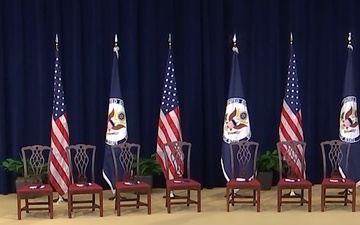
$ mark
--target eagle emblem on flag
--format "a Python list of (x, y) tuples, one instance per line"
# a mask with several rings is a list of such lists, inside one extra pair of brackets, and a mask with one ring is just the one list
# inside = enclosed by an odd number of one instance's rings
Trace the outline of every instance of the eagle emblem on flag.
[(123, 100), (122, 100), (118, 98), (110, 98), (109, 103), (109, 109), (107, 125), (106, 139), (106, 143), (110, 145), (113, 145), (119, 143), (123, 140), (127, 138), (126, 121), (125, 109)]
[(230, 98), (227, 102), (226, 110), (224, 119), (223, 130), (223, 140), (227, 143), (244, 139), (250, 139), (251, 134), (250, 130), (250, 126), (248, 113), (247, 109), (246, 100), (242, 98)]
[(342, 104), (340, 115), (340, 136), (341, 140), (352, 143), (358, 141), (359, 137), (359, 128), (357, 112), (357, 108), (356, 97), (354, 96), (348, 96), (343, 99)]

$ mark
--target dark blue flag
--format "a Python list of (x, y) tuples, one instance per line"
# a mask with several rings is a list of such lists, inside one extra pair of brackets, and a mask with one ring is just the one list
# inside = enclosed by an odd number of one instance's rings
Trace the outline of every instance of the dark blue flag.
[(348, 46), (348, 58), (345, 77), (344, 84), (343, 95), (343, 99), (341, 105), (339, 131), (339, 139), (345, 142), (351, 143), (348, 170), (348, 174), (343, 174), (346, 176), (355, 181), (360, 181), (360, 165), (358, 162), (360, 158), (360, 147), (358, 142), (359, 140), (359, 128), (357, 110), (357, 101), (355, 89), (354, 84), (353, 65), (352, 60), (353, 48), (350, 43)]
[(110, 92), (108, 113), (106, 134), (104, 159), (103, 170), (103, 176), (109, 185), (113, 193), (115, 192), (115, 170), (111, 150), (111, 145), (119, 144), (126, 141), (128, 136), (127, 131), (127, 127), (125, 109), (124, 102), (121, 95), (119, 76), (119, 70), (118, 65), (119, 61), (119, 57), (118, 53), (119, 49), (116, 45), (114, 48), (114, 55), (112, 71), (111, 88)]
[(224, 175), (228, 182), (231, 178), (231, 174), (230, 147), (229, 143), (237, 141), (245, 140), (249, 140), (251, 136), (250, 122), (247, 107), (247, 105), (243, 91), (238, 60), (238, 50), (235, 45), (233, 48), (231, 75), (228, 96), (225, 114), (224, 118), (223, 131), (223, 135), (222, 154), (221, 163)]

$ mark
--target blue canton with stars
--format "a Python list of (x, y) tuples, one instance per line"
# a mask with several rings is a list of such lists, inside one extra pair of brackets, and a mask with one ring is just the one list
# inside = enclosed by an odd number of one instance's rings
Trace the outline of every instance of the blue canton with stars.
[(300, 111), (301, 107), (299, 95), (299, 89), (297, 71), (295, 54), (293, 49), (291, 46), (290, 53), (291, 55), (289, 64), (288, 73), (288, 78), (286, 88), (285, 96), (285, 100), (287, 104), (295, 115)]
[(66, 107), (64, 97), (64, 92), (62, 83), (61, 70), (61, 66), (59, 52), (60, 51), (56, 50), (55, 55), (56, 59), (55, 60), (54, 82), (54, 90), (53, 109), (53, 119), (56, 120), (63, 115), (66, 111)]
[(161, 106), (161, 109), (165, 115), (169, 113), (177, 107), (178, 107), (178, 100), (176, 92), (176, 83), (175, 76), (174, 65), (172, 61), (173, 59), (171, 49), (169, 49), (168, 60), (164, 84), (163, 94)]

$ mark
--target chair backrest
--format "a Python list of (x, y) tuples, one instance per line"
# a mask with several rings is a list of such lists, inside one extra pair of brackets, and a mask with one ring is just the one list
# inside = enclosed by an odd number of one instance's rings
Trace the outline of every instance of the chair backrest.
[(188, 178), (190, 179), (191, 178), (190, 173), (190, 163), (191, 147), (191, 143), (179, 141), (174, 141), (176, 142), (170, 142), (163, 144), (163, 151), (164, 153), (166, 174), (164, 174), (164, 175), (167, 180), (171, 179), (169, 172), (170, 173), (171, 173), (174, 179)]
[(131, 143), (122, 143), (120, 144), (111, 146), (111, 148), (113, 159), (115, 169), (115, 173), (116, 181), (129, 180), (131, 180), (140, 175), (139, 172), (140, 149), (140, 145), (139, 144)]
[[(284, 170), (285, 168), (287, 171), (286, 176), (291, 179), (296, 178), (305, 178), (306, 168), (305, 161), (305, 157), (306, 143), (301, 141), (284, 141), (282, 142), (278, 142), (277, 145), (279, 165), (279, 173), (280, 179), (282, 179)], [(284, 167), (286, 166), (287, 168)]]
[(95, 157), (96, 147), (92, 145), (80, 144), (71, 145), (66, 148), (68, 155), (69, 160), (70, 176), (72, 183), (95, 182)]
[[(351, 144), (349, 143), (343, 142), (339, 140), (332, 140), (330, 141), (325, 141), (320, 143), (322, 152), (323, 164), (323, 178), (329, 177), (334, 178), (342, 178), (340, 170), (341, 168), (346, 175), (348, 171), (348, 164), (350, 148)], [(330, 163), (331, 167), (327, 167)], [(329, 176), (328, 177), (328, 172), (330, 172)]]
[(241, 141), (237, 142), (234, 142), (230, 143), (230, 152), (231, 168), (232, 174), (231, 172), (232, 179), (237, 178), (245, 178), (247, 179), (253, 176), (255, 177), (256, 173), (256, 161), (258, 150), (258, 146), (260, 145), (256, 142), (250, 141)]
[(26, 146), (21, 148), (22, 159), (24, 168), (24, 172), (25, 184), (31, 181), (31, 183), (43, 183), (44, 179), (48, 179), (49, 173), (49, 165), (50, 155), (52, 151), (52, 148), (48, 146), (37, 145), (33, 145), (31, 146)]

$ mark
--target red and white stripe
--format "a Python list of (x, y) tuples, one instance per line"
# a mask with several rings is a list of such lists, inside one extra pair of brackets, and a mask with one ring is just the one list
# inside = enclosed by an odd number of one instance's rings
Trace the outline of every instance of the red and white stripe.
[[(296, 115), (293, 113), (287, 104), (285, 100), (283, 102), (283, 108), (282, 108), (280, 124), (279, 131), (279, 140), (282, 141), (303, 141), (304, 139), (303, 134), (301, 108), (299, 111)], [(299, 147), (294, 150), (297, 151), (297, 155), (299, 156), (299, 161), (298, 159), (295, 163), (287, 153), (285, 148), (283, 147), (280, 149), (282, 153), (291, 164), (292, 161), (292, 164), (296, 164), (295, 172), (299, 177), (303, 177), (301, 173), (301, 167), (302, 167), (301, 163), (302, 159), (304, 156), (303, 152), (304, 150), (300, 145)]]
[[(163, 144), (166, 143), (176, 141), (182, 141), (180, 122), (180, 112), (179, 107), (177, 107), (169, 113), (165, 115), (160, 108), (160, 114), (158, 127), (157, 148), (156, 152), (157, 160), (164, 172), (164, 175), (166, 172), (165, 162), (165, 157), (163, 151)], [(176, 165), (173, 164), (177, 162), (175, 162), (168, 157), (169, 170), (168, 179), (174, 179), (176, 171)], [(166, 151), (168, 156), (170, 156), (171, 150), (167, 148)], [(182, 163), (183, 162), (178, 162), (181, 166)]]
[(53, 150), (50, 161), (50, 182), (57, 192), (61, 196), (66, 193), (67, 193), (68, 187), (71, 183), (69, 177), (69, 162), (67, 153), (65, 148), (69, 145), (69, 133), (67, 119), (67, 114), (65, 113), (55, 121), (52, 118), (51, 139), (51, 146)]

